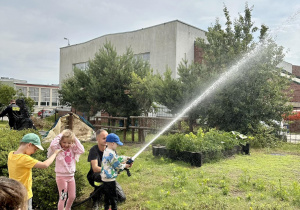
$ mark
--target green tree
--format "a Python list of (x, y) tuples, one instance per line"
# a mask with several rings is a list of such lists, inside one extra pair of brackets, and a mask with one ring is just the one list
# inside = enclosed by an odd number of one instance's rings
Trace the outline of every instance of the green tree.
[(91, 104), (88, 98), (87, 86), (89, 85), (90, 81), (90, 79), (85, 71), (75, 68), (74, 71), (74, 76), (67, 79), (62, 83), (62, 87), (59, 91), (60, 100), (62, 104), (64, 104), (68, 106), (71, 106), (77, 110), (78, 110), (85, 113), (90, 114)]
[(33, 113), (35, 104), (34, 100), (29, 97), (25, 97), (23, 93), (21, 91), (17, 91), (12, 87), (7, 85), (1, 84), (0, 85), (0, 105), (2, 108), (2, 109), (6, 108), (8, 104), (10, 104), (11, 99), (23, 98), (30, 113)]
[(7, 85), (1, 84), (0, 85), (0, 108), (3, 109), (10, 104), (10, 100), (15, 98), (16, 92), (13, 87)]
[[(286, 90), (290, 83), (289, 79), (280, 76), (281, 70), (276, 67), (283, 59), (283, 48), (277, 45), (272, 39), (267, 37), (267, 32), (268, 28), (264, 25), (259, 28), (255, 27), (251, 19), (251, 12), (253, 8), (249, 8), (247, 4), (245, 6), (244, 17), (240, 14), (238, 19), (232, 22), (226, 6), (224, 6), (224, 12), (226, 20), (225, 27), (220, 24), (217, 18), (215, 24), (208, 28), (206, 39), (196, 38), (196, 46), (203, 50), (204, 54), (204, 60), (200, 63), (189, 64), (184, 58), (177, 68), (179, 79), (171, 79), (171, 74), (168, 70), (163, 77), (158, 77), (156, 99), (160, 103), (166, 106), (171, 110), (173, 114), (178, 113), (182, 107), (188, 106), (195, 98), (200, 96), (206, 89), (234, 64), (237, 63), (243, 59), (248, 60), (244, 57), (258, 46), (264, 46), (260, 52), (253, 59), (248, 61), (246, 66), (242, 66), (238, 73), (221, 87), (216, 87), (217, 91), (207, 97), (197, 106), (192, 108), (188, 113), (190, 130), (192, 131), (192, 124), (198, 117), (206, 125), (228, 131), (235, 130), (244, 133), (253, 132), (262, 121), (271, 126), (277, 126), (276, 121), (281, 121), (282, 115), (291, 110), (291, 106), (287, 105), (289, 98)], [(259, 31), (259, 35), (255, 39), (255, 34)]]
[(173, 115), (177, 113), (182, 106), (183, 105), (182, 100), (182, 86), (178, 80), (173, 78), (172, 77), (172, 72), (171, 70), (167, 68), (167, 69), (163, 76), (159, 75), (157, 75), (155, 79), (155, 84), (157, 84), (153, 86), (154, 90), (153, 89), (155, 96), (155, 101), (165, 106), (170, 110)]
[(16, 94), (15, 98), (19, 99), (23, 99), (25, 103), (28, 110), (29, 114), (32, 114), (34, 111), (35, 102), (32, 98), (28, 97), (27, 98), (21, 90), (17, 90), (16, 93)]
[(154, 81), (153, 77), (152, 72), (149, 72), (148, 75), (143, 78), (138, 75), (134, 72), (132, 72), (132, 81), (130, 84), (128, 92), (129, 96), (135, 99), (137, 103), (140, 108), (141, 113), (146, 116), (147, 116), (149, 112), (153, 111), (154, 103), (153, 105), (154, 97), (154, 93), (153, 88), (155, 79)]
[(211, 26), (206, 34), (207, 40), (201, 39), (196, 40), (196, 45), (204, 50), (204, 58), (203, 65), (212, 72), (219, 75), (231, 67), (229, 66), (237, 62), (241, 59), (248, 59), (241, 57), (259, 45), (266, 46), (258, 54), (253, 62), (248, 62), (247, 66), (243, 66), (239, 73), (219, 91), (211, 100), (207, 100), (202, 107), (202, 116), (211, 127), (217, 127), (223, 130), (236, 130), (245, 133), (252, 132), (262, 121), (271, 126), (275, 126), (274, 121), (281, 121), (283, 114), (291, 110), (291, 106), (287, 105), (289, 98), (286, 90), (290, 84), (290, 80), (284, 77), (280, 76), (281, 70), (276, 67), (283, 59), (283, 48), (277, 45), (272, 39), (267, 37), (267, 27), (262, 24), (257, 42), (255, 42), (254, 33), (259, 29), (253, 25), (251, 18), (251, 10), (246, 3), (244, 17), (240, 14), (238, 19), (234, 21), (233, 28), (226, 5), (224, 8), (224, 12), (227, 22), (224, 30), (217, 19), (215, 25)]
[[(89, 61), (88, 68), (84, 71), (74, 69), (74, 76), (64, 81), (62, 88), (59, 93), (63, 103), (76, 107), (80, 111), (90, 111), (90, 115), (94, 114), (98, 111), (104, 111), (113, 116), (124, 116), (137, 115), (148, 110), (152, 103), (150, 97), (146, 103), (138, 97), (143, 97), (143, 94), (152, 95), (147, 93), (151, 88), (147, 88), (142, 91), (137, 91), (137, 84), (145, 86), (147, 86), (141, 83), (149, 83), (151, 75), (149, 63), (139, 58), (135, 58), (131, 49), (129, 49), (122, 55), (118, 55), (115, 49), (109, 41), (98, 52), (93, 59)], [(132, 84), (134, 79), (136, 85)]]

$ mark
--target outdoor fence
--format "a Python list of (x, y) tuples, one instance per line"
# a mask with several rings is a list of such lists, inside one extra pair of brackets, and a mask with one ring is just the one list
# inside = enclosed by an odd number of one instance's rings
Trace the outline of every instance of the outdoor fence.
[(293, 112), (294, 114), (295, 115), (288, 118), (283, 121), (283, 126), (285, 130), (285, 131), (283, 134), (284, 138), (286, 138), (287, 142), (294, 143), (300, 143), (300, 108), (296, 109), (295, 108)]
[[(137, 142), (145, 142), (145, 137), (148, 132), (155, 133), (160, 131), (171, 122), (175, 118), (163, 117), (158, 117), (136, 116), (130, 116), (128, 120), (126, 117), (119, 117), (103, 116), (100, 117), (95, 117), (95, 120), (93, 122), (93, 126), (98, 129), (102, 128), (103, 129), (110, 129), (113, 131), (119, 130), (123, 131), (123, 141), (126, 141), (126, 138), (128, 131), (131, 131), (131, 141), (134, 142), (135, 140), (135, 132), (138, 136)], [(174, 133), (181, 131), (181, 122), (186, 120), (186, 118), (178, 119), (178, 122), (174, 125), (172, 125), (168, 131)]]

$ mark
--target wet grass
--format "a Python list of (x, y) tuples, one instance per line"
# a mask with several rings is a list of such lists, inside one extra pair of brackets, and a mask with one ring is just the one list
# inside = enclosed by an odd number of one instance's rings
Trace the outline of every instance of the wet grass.
[[(300, 209), (300, 186), (299, 182), (300, 170), (299, 162), (300, 160), (300, 146), (292, 144), (284, 144), (276, 149), (251, 149), (251, 155), (236, 155), (230, 158), (213, 163), (204, 164), (202, 167), (193, 167), (188, 164), (181, 161), (173, 161), (168, 159), (155, 157), (152, 155), (151, 146), (149, 147), (137, 157), (131, 170), (132, 177), (127, 177), (125, 172), (120, 174), (117, 179), (123, 188), (127, 197), (125, 204), (119, 204), (119, 209)], [(81, 156), (80, 161), (77, 165), (77, 170), (82, 170), (86, 175), (89, 169), (89, 165), (87, 161), (88, 149), (96, 143), (83, 143), (87, 151)], [(138, 152), (143, 145), (139, 144), (127, 144), (122, 147), (118, 147), (118, 153), (132, 156)], [(77, 198), (77, 201), (87, 198), (93, 189), (89, 186), (88, 181), (84, 191), (84, 196)]]

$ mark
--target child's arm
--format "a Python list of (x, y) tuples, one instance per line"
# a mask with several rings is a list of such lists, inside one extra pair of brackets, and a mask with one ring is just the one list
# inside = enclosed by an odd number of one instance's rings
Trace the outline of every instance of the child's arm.
[(79, 154), (81, 154), (85, 152), (85, 151), (84, 147), (81, 143), (77, 138), (76, 136), (75, 138), (75, 147), (73, 149), (74, 153)]
[(55, 150), (55, 152), (46, 160), (42, 162), (41, 161), (37, 162), (34, 166), (34, 168), (39, 168), (43, 169), (47, 168), (52, 164), (56, 157), (58, 153), (62, 151), (61, 149), (57, 149), (59, 150)]
[(62, 135), (63, 134), (60, 134), (56, 136), (51, 142), (50, 147), (52, 150), (53, 151), (58, 150), (56, 149), (61, 149), (60, 142)]
[(127, 160), (127, 157), (125, 156), (121, 156), (115, 155), (115, 158), (114, 156), (112, 166), (117, 170), (123, 170), (124, 168), (128, 168), (131, 166), (128, 164), (123, 163)]

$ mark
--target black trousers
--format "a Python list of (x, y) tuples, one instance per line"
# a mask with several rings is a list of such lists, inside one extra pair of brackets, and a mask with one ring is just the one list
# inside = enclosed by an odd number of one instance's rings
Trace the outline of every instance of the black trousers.
[[(95, 190), (94, 188), (95, 192), (98, 188), (102, 188), (97, 191), (98, 193), (92, 197), (93, 201), (96, 202), (100, 201), (102, 197), (103, 193), (104, 195), (103, 183), (101, 179), (100, 173), (95, 173), (88, 177), (88, 179), (89, 181), (92, 186), (94, 185), (92, 185), (94, 181), (99, 182), (101, 182), (101, 185), (99, 186), (94, 186)], [(115, 180), (116, 186), (117, 198), (118, 202), (125, 202), (126, 198), (125, 194), (122, 188), (118, 182), (116, 181)]]
[(117, 197), (116, 186), (116, 182), (114, 181), (110, 181), (112, 182), (103, 182), (103, 188), (105, 196), (104, 199), (104, 209), (106, 210), (110, 209), (109, 208), (110, 205), (112, 210), (117, 210)]

